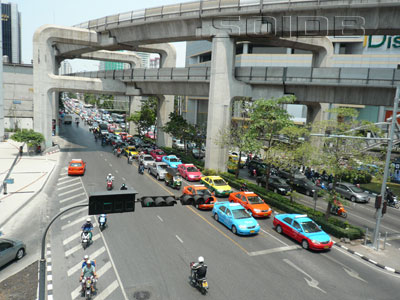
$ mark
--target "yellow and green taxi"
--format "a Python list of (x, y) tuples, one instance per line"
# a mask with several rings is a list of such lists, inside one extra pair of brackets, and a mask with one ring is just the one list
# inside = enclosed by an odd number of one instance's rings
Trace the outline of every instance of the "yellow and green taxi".
[(201, 178), (201, 182), (212, 192), (214, 192), (216, 196), (221, 197), (228, 197), (231, 192), (233, 192), (231, 187), (219, 176), (206, 176)]
[(137, 150), (135, 146), (129, 146), (125, 148), (124, 149), (124, 155), (128, 157), (128, 156), (132, 155), (135, 158), (139, 156), (139, 152)]

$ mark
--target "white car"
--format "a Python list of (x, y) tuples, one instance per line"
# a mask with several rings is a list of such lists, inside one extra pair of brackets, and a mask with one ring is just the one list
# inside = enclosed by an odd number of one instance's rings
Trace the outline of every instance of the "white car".
[(185, 149), (184, 144), (183, 142), (179, 140), (175, 140), (172, 145), (173, 147), (180, 150), (184, 150)]
[(143, 163), (145, 169), (146, 169), (155, 162), (154, 158), (151, 155), (147, 154), (143, 154), (139, 156), (139, 163)]

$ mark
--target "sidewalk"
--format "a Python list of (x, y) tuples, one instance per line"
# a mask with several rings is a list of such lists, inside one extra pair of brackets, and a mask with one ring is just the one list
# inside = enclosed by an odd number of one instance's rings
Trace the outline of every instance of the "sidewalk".
[[(3, 227), (12, 217), (18, 211), (32, 199), (37, 193), (41, 191), (46, 182), (57, 163), (60, 153), (56, 153), (48, 155), (43, 155), (27, 156), (27, 147), (25, 146), (23, 151), (23, 156), (18, 158), (16, 163), (11, 171), (9, 178), (15, 179), (13, 184), (7, 184), (7, 194), (4, 194), (4, 188), (0, 195), (0, 233)], [(19, 147), (23, 144), (10, 140), (0, 143), (0, 183), (1, 185), (14, 161), (17, 155), (18, 157)], [(12, 234), (8, 232), (6, 234)]]

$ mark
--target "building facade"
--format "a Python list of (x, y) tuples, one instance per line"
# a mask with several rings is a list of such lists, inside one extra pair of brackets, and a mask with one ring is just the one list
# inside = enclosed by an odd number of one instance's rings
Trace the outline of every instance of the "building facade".
[(17, 4), (11, 3), (1, 3), (2, 13), (2, 30), (3, 52), (3, 56), (8, 56), (8, 62), (17, 64), (21, 64), (21, 17), (18, 8)]
[[(400, 36), (361, 36), (359, 37), (338, 37), (340, 38), (329, 37), (334, 50), (331, 54), (330, 65), (332, 67), (373, 68), (388, 68), (395, 69), (400, 66)], [(270, 66), (283, 67), (295, 66), (302, 67), (311, 67), (312, 63), (312, 53), (307, 51), (281, 47), (276, 47), (261, 45), (253, 43), (243, 42), (237, 44), (235, 65), (239, 67), (247, 67), (251, 66), (264, 67)], [(186, 67), (201, 66), (210, 66), (211, 60), (211, 52), (212, 44), (208, 41), (193, 41), (187, 42), (186, 53)], [(184, 103), (182, 103), (182, 113), (189, 122), (206, 122), (208, 103), (207, 98), (199, 98), (185, 97)], [(359, 119), (367, 120), (373, 122), (382, 122), (391, 112), (391, 107), (375, 106), (351, 105), (359, 111)], [(307, 110), (305, 106), (301, 105), (289, 105), (288, 110), (296, 122), (302, 123), (306, 121)], [(329, 118), (329, 113), (323, 113), (323, 119)]]

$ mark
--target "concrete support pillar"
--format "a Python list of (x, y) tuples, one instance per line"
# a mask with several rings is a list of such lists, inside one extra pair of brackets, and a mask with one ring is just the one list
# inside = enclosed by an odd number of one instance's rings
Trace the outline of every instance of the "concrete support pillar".
[(243, 54), (248, 54), (248, 52), (249, 46), (248, 48), (249, 44), (247, 43), (243, 43)]
[(59, 134), (59, 121), (58, 123), (59, 115), (59, 102), (60, 94), (59, 92), (55, 92), (54, 95), (54, 101), (55, 107), (53, 111), (54, 111), (54, 115), (53, 119), (55, 119), (55, 135), (58, 136)]
[(242, 96), (245, 94), (251, 94), (251, 88), (243, 83), (236, 81), (234, 76), (235, 58), (235, 41), (225, 31), (217, 31), (212, 40), (212, 53), (210, 77), (210, 82), (208, 110), (206, 149), (205, 168), (225, 171), (228, 157), (228, 147), (217, 144), (221, 132), (230, 126), (231, 120), (230, 108), (232, 100), (235, 96)]
[(325, 103), (314, 103), (312, 104), (306, 104), (307, 108), (307, 114), (306, 123), (311, 123), (323, 121), (328, 119), (328, 115), (325, 111), (329, 109), (329, 104)]
[(172, 147), (172, 138), (168, 133), (163, 132), (162, 128), (169, 120), (169, 113), (173, 112), (174, 106), (174, 95), (158, 95), (157, 124), (157, 138), (156, 142), (158, 146)]
[[(141, 107), (141, 96), (130, 96), (130, 110), (129, 110), (131, 115), (135, 113), (136, 111), (140, 111)], [(133, 122), (129, 122), (129, 134), (133, 135), (138, 134), (139, 134), (137, 126)]]
[(332, 65), (332, 58), (334, 51), (333, 45), (329, 38), (325, 37), (320, 37), (322, 38), (312, 38), (315, 42), (314, 44), (319, 46), (319, 48), (317, 51), (313, 51), (312, 63), (312, 67), (331, 67)]

